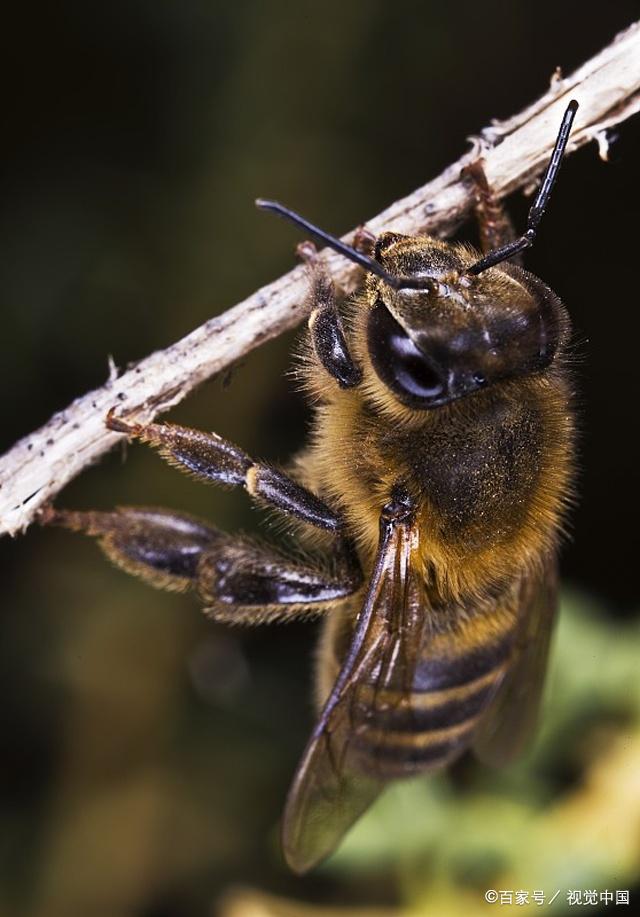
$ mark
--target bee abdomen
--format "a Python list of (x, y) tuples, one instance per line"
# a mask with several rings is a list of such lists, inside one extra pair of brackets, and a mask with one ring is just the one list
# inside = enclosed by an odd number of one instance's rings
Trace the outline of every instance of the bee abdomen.
[(418, 663), (411, 690), (365, 688), (360, 711), (363, 715), (356, 729), (357, 743), (362, 768), (386, 779), (412, 774), (442, 766), (454, 760), (471, 744), (476, 729), (508, 666), (513, 640), (513, 632), (510, 627), (497, 640), (457, 652), (453, 640), (440, 655), (435, 655), (433, 645), (425, 648), (426, 656)]

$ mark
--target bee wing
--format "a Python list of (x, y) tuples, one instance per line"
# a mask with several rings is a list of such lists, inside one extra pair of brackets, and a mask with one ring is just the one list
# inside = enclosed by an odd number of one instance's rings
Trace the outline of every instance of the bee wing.
[(303, 873), (331, 854), (346, 832), (383, 789), (385, 780), (375, 773), (375, 762), (368, 758), (366, 772), (362, 769), (362, 745), (357, 741), (363, 730), (373, 729), (384, 714), (377, 702), (379, 688), (391, 688), (401, 696), (410, 691), (422, 636), (422, 617), (411, 599), (417, 578), (411, 574), (410, 557), (417, 534), (409, 523), (383, 525), (373, 573), (363, 605), (357, 619), (351, 643), (336, 681), (298, 766), (286, 804), (283, 823), (283, 848), (286, 860), (294, 871)]
[(557, 589), (558, 581), (556, 563), (552, 558), (540, 577), (524, 582), (520, 609), (520, 623), (509, 667), (478, 727), (473, 747), (478, 758), (488, 765), (501, 766), (510, 762), (521, 753), (536, 729), (541, 699), (544, 686), (550, 643), (557, 605)]

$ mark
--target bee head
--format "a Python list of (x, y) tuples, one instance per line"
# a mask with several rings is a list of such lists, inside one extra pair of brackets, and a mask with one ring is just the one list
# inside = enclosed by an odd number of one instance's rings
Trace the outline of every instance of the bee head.
[(367, 348), (374, 371), (387, 388), (405, 405), (421, 411), (441, 406), (503, 380), (518, 378), (549, 367), (566, 332), (567, 318), (560, 301), (546, 285), (532, 275), (510, 264), (490, 268), (475, 277), (468, 269), (477, 261), (477, 254), (463, 246), (453, 246), (428, 237), (408, 237), (386, 232), (377, 239), (374, 256), (388, 274), (409, 280), (424, 279), (425, 288), (393, 287), (373, 275), (369, 280), (369, 310), (366, 330)]
[(373, 258), (326, 232), (275, 201), (257, 200), (257, 206), (286, 218), (369, 272), (368, 290), (372, 304), (367, 318), (366, 345), (375, 372), (385, 386), (406, 406), (423, 410), (444, 405), (489, 385), (542, 371), (550, 365), (569, 327), (566, 313), (556, 296), (540, 280), (507, 262), (511, 258), (532, 245), (558, 174), (579, 103), (572, 99), (566, 108), (542, 182), (528, 214), (527, 227), (523, 235), (479, 257), (464, 247), (443, 243), (429, 237), (409, 237), (384, 232), (377, 241)]

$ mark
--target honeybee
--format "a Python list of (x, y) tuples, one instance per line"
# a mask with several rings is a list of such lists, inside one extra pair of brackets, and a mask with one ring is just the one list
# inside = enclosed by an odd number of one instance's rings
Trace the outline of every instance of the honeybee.
[(316, 406), (310, 445), (287, 472), (260, 463), (220, 436), (170, 424), (141, 424), (111, 411), (108, 428), (157, 448), (169, 463), (205, 482), (246, 489), (255, 501), (300, 524), (303, 533), (318, 532), (331, 560), (287, 556), (267, 544), (224, 533), (197, 518), (162, 509), (124, 507), (111, 512), (78, 512), (48, 508), (44, 519), (96, 537), (115, 564), (161, 588), (196, 590), (208, 614), (217, 621), (249, 624), (290, 619), (313, 613), (325, 618), (315, 678), (319, 717), (295, 775), (283, 817), (283, 848), (288, 865), (301, 874), (326, 857), (389, 781), (444, 767), (470, 748), (486, 763), (502, 765), (521, 751), (535, 724), (556, 604), (556, 553), (572, 484), (574, 428), (569, 377), (564, 356), (570, 332), (568, 314), (556, 295), (540, 280), (509, 260), (532, 243), (559, 169), (577, 107), (572, 101), (565, 112), (555, 147), (522, 237), (508, 239), (508, 225), (478, 166), (474, 172), (484, 253), (426, 236), (409, 237), (387, 232), (353, 249), (275, 202), (258, 201), (362, 266), (366, 273), (359, 292), (341, 304), (317, 256), (309, 254), (313, 302), (301, 374)]

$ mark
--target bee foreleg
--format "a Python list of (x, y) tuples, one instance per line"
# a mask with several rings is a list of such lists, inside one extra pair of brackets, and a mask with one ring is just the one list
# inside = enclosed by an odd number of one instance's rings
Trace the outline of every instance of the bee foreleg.
[(337, 309), (335, 291), (332, 281), (317, 263), (314, 263), (311, 297), (314, 305), (309, 320), (310, 335), (315, 352), (324, 369), (335, 379), (342, 388), (350, 388), (358, 385), (362, 378), (362, 372), (351, 356), (340, 316)]
[(315, 527), (337, 534), (343, 531), (342, 517), (315, 495), (278, 469), (256, 462), (241, 449), (214, 433), (207, 433), (174, 424), (136, 424), (114, 416), (111, 411), (107, 418), (107, 426), (158, 448), (162, 457), (171, 464), (205, 482), (233, 486), (243, 486), (257, 502), (299, 519)]
[[(463, 169), (463, 177), (470, 181), (473, 186), (475, 201), (474, 208), (479, 230), (481, 248), (483, 255), (491, 252), (513, 241), (518, 237), (510, 217), (499, 198), (495, 195), (487, 179), (484, 169), (483, 160), (479, 159)], [(521, 263), (515, 256), (512, 261), (516, 263)]]

